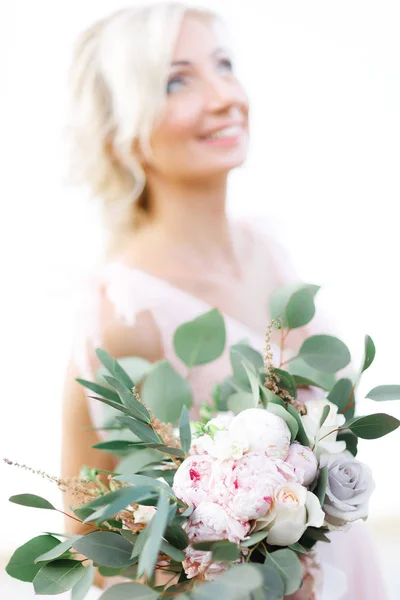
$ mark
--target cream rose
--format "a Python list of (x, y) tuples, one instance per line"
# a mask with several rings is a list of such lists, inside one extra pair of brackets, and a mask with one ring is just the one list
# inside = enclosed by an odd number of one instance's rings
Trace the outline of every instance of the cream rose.
[(288, 482), (276, 489), (272, 508), (268, 514), (257, 521), (256, 529), (269, 529), (269, 533), (266, 539), (268, 543), (272, 545), (285, 546), (291, 545), (298, 541), (305, 531), (308, 526), (321, 527), (324, 522), (324, 513), (321, 508), (320, 503), (317, 497), (303, 486), (295, 482)]
[(232, 438), (236, 440), (242, 440), (243, 444), (247, 444), (250, 452), (262, 452), (271, 458), (284, 460), (287, 456), (289, 449), (291, 434), (286, 422), (278, 416), (260, 408), (251, 408), (243, 411), (234, 418), (229, 426), (228, 431)]

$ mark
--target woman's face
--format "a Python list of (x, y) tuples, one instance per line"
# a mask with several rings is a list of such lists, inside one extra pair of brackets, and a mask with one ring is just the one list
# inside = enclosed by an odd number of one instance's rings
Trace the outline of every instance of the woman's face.
[(165, 107), (151, 135), (150, 142), (152, 157), (147, 163), (147, 171), (174, 181), (191, 180), (204, 180), (225, 175), (232, 169), (242, 164), (246, 157), (248, 142), (248, 99), (242, 87), (235, 76), (223, 29), (217, 23), (187, 15), (183, 21), (176, 45), (170, 69), (166, 93), (167, 95)]

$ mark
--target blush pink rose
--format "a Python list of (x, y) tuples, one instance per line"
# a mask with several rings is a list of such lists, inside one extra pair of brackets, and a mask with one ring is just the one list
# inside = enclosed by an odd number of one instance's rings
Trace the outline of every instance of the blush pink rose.
[(288, 455), (286, 459), (286, 462), (293, 467), (298, 483), (308, 487), (316, 477), (318, 469), (318, 463), (315, 455), (311, 449), (296, 442), (295, 442), (290, 445)]
[(184, 502), (189, 505), (196, 507), (202, 502), (212, 499), (209, 489), (209, 483), (213, 461), (212, 457), (205, 455), (193, 455), (185, 459), (177, 470), (175, 474), (172, 488), (176, 496)]

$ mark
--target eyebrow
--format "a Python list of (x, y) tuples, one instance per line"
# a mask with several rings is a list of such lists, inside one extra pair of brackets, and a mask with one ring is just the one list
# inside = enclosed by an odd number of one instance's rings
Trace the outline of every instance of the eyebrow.
[[(178, 60), (180, 61), (175, 61), (171, 62), (171, 67), (180, 66), (189, 66), (193, 63), (192, 62), (187, 60)], [(211, 57), (214, 57), (221, 53), (229, 54), (227, 50), (221, 47), (217, 47), (211, 54)]]

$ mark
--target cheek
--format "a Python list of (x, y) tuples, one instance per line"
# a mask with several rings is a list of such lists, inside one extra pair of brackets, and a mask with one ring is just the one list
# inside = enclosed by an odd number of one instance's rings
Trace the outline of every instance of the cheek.
[(198, 130), (202, 112), (202, 106), (198, 97), (193, 95), (182, 98), (173, 98), (166, 108), (161, 125), (160, 124), (159, 132), (166, 143), (173, 145), (176, 140), (192, 138), (195, 137)]

